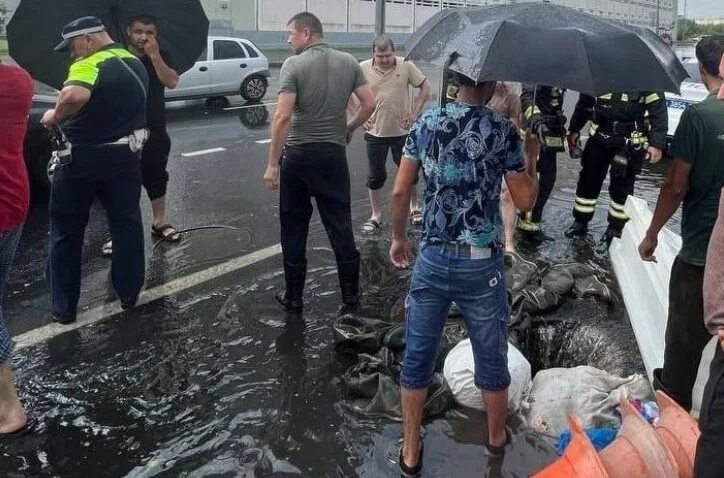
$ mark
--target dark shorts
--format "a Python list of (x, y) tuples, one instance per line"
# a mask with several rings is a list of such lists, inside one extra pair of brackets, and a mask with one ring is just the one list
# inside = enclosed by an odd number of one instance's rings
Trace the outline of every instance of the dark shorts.
[(369, 167), (367, 183), (367, 187), (372, 190), (376, 190), (383, 187), (387, 179), (386, 164), (388, 154), (391, 150), (393, 162), (399, 167), (401, 160), (403, 150), (407, 136), (389, 137), (381, 138), (366, 133), (364, 137), (367, 144), (367, 150)]
[(165, 130), (155, 130), (151, 132), (148, 142), (144, 146), (141, 157), (142, 177), (142, 182), (145, 189), (150, 200), (154, 200), (166, 195), (167, 185), (169, 178), (167, 170), (167, 166), (171, 144), (169, 136)]
[(716, 351), (710, 367), (710, 376), (705, 388), (699, 421), (699, 427), (702, 434), (698, 442), (694, 466), (695, 470), (694, 477), (699, 478), (719, 478), (724, 476), (724, 455), (721, 451), (724, 440), (724, 353), (717, 343)]

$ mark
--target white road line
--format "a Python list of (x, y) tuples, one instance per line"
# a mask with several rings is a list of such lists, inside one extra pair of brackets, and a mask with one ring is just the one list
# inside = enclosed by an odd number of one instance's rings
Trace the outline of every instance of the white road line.
[(244, 109), (251, 108), (257, 108), (260, 106), (271, 106), (276, 105), (279, 103), (277, 102), (262, 102), (264, 103), (259, 103), (255, 104), (239, 106), (229, 107), (223, 108), (224, 111), (231, 111)]
[[(138, 306), (175, 294), (272, 257), (281, 253), (281, 244), (276, 244), (259, 250), (174, 280), (143, 292), (139, 298)], [(79, 315), (74, 323), (67, 325), (52, 323), (27, 332), (16, 337), (16, 351), (46, 341), (63, 333), (96, 324), (121, 312), (120, 302), (116, 301), (96, 307)]]
[(259, 140), (255, 142), (258, 144), (267, 144), (271, 143), (272, 140), (270, 139), (267, 139), (263, 140)]
[(208, 149), (185, 153), (180, 154), (183, 157), (192, 157), (209, 154), (226, 151), (226, 148), (220, 147), (215, 147), (217, 148), (212, 148)]

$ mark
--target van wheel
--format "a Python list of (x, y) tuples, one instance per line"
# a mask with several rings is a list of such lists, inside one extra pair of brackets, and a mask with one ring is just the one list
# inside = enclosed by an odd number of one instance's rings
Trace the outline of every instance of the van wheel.
[(240, 89), (240, 93), (243, 98), (248, 101), (259, 101), (266, 95), (267, 87), (267, 82), (264, 77), (257, 75), (252, 75), (245, 79), (242, 84)]

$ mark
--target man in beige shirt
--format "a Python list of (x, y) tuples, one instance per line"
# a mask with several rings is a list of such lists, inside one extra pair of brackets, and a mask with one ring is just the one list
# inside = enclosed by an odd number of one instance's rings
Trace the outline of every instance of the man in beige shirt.
[[(431, 92), (431, 86), (419, 69), (412, 62), (407, 62), (401, 57), (396, 56), (394, 44), (390, 38), (382, 36), (375, 39), (373, 43), (373, 58), (360, 64), (375, 97), (376, 107), (374, 113), (364, 125), (369, 165), (367, 184), (369, 190), (372, 212), (370, 219), (362, 226), (365, 233), (375, 233), (381, 225), (382, 211), (381, 189), (386, 182), (386, 160), (390, 149), (394, 163), (399, 167), (405, 142), (410, 128), (424, 107)], [(410, 220), (415, 225), (421, 225), (422, 219), (416, 188), (414, 188), (410, 203)], [(410, 86), (420, 90), (415, 102), (411, 106), (410, 95)]]

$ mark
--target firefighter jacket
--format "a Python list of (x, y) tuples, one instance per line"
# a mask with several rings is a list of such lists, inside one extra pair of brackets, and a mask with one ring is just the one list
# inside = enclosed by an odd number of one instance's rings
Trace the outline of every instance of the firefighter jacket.
[(591, 121), (589, 135), (601, 134), (607, 137), (628, 137), (634, 132), (644, 133), (647, 137), (648, 144), (661, 149), (665, 149), (668, 126), (668, 116), (665, 98), (663, 92), (643, 91), (645, 92), (609, 93), (597, 97), (581, 94), (570, 122), (569, 131), (578, 134), (587, 122)]
[(566, 89), (539, 85), (524, 84), (520, 98), (524, 117), (524, 125), (525, 129), (530, 131), (534, 130), (537, 123), (542, 121), (550, 131), (563, 130), (561, 135), (565, 135), (565, 125), (566, 119), (563, 113), (563, 102)]

